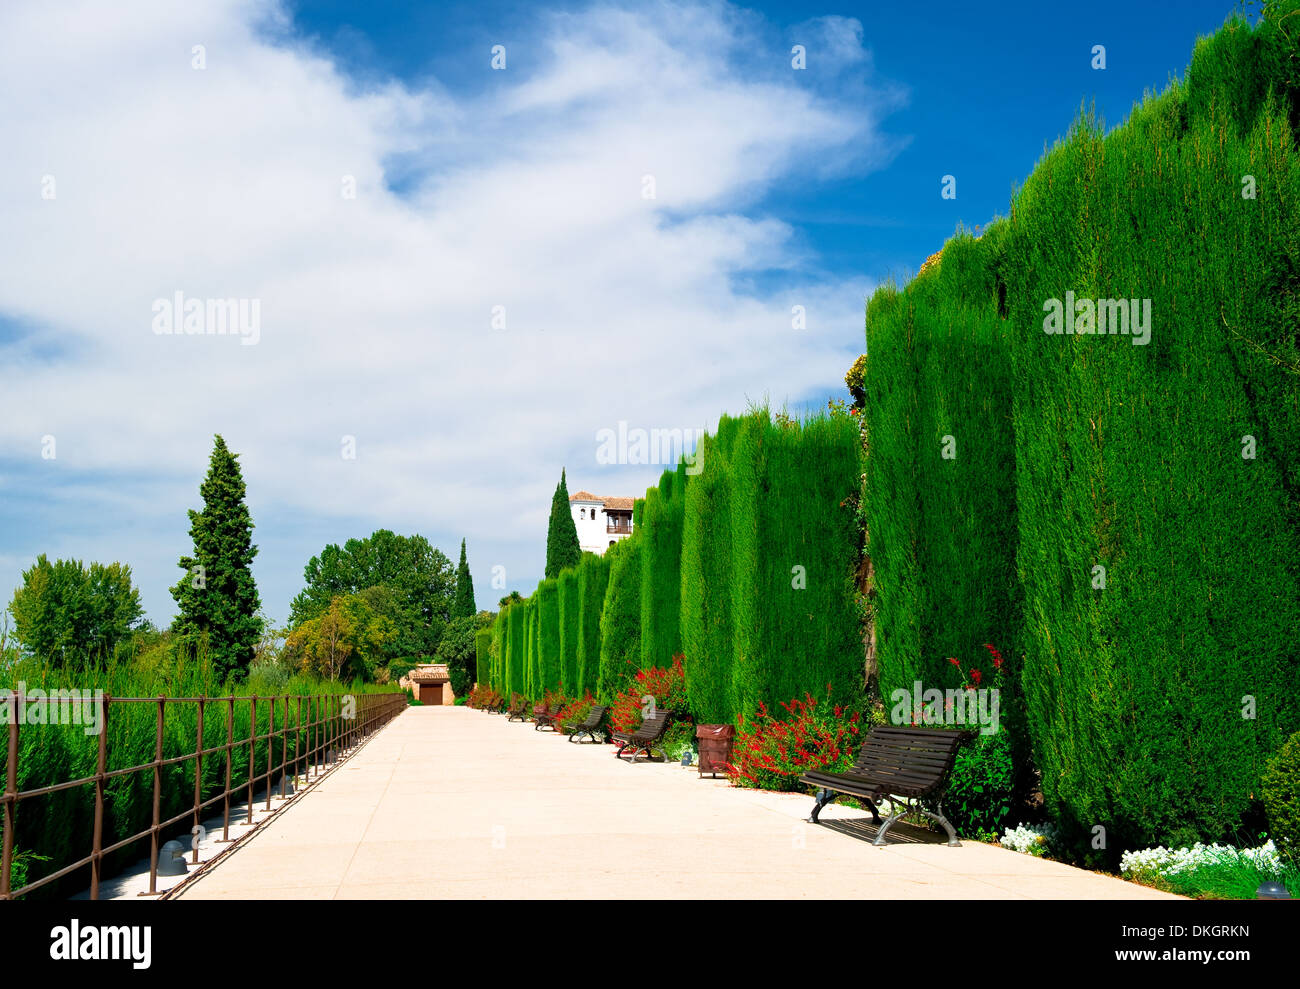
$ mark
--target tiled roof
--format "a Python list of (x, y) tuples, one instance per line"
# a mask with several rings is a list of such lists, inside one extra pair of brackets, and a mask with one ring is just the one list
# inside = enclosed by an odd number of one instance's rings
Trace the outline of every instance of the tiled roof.
[(601, 503), (607, 510), (622, 510), (629, 511), (633, 509), (635, 499), (630, 497), (600, 497), (585, 491), (580, 491), (570, 497), (569, 501), (574, 502), (580, 501)]
[(421, 664), (408, 673), (409, 680), (414, 683), (439, 683), (449, 680), (449, 670), (447, 664)]

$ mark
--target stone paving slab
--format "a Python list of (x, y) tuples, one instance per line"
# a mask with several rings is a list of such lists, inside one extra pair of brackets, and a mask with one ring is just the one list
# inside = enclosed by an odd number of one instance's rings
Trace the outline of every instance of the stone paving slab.
[(614, 758), (612, 746), (571, 744), (563, 737), (465, 707), (410, 707), (320, 785), (296, 797), (264, 829), (180, 892), (177, 899), (618, 898), (729, 898), (1154, 899), (1169, 895), (1102, 875), (971, 841), (952, 849), (931, 832), (896, 825), (885, 848), (872, 847), (868, 814), (834, 804), (821, 815), (830, 827), (806, 824), (812, 798), (734, 788), (724, 779), (700, 779), (695, 770), (660, 763), (629, 765)]

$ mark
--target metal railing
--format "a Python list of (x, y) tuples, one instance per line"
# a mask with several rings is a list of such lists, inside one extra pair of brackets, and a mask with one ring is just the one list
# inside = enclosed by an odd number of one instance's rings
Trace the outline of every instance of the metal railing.
[[(198, 830), (204, 809), (217, 802), (223, 803), (222, 843), (230, 841), (231, 797), (246, 790), (246, 823), (253, 824), (255, 785), (266, 781), (265, 810), (271, 811), (272, 783), (278, 773), (282, 789), (287, 770), (309, 783), (326, 772), (326, 768), (408, 707), (406, 693), (140, 698), (97, 696), (93, 701), (56, 697), (43, 698), (44, 703), (94, 703), (99, 721), (95, 774), (26, 791), (17, 791), (21, 694), (11, 694), (0, 702), (9, 708), (5, 788), (0, 800), (3, 805), (3, 839), (0, 845), (0, 900), (11, 900), (55, 882), (78, 869), (91, 867), (90, 899), (98, 899), (104, 857), (147, 837), (151, 840), (148, 895), (158, 895), (157, 880), (161, 836), (165, 830), (190, 817)], [(94, 820), (91, 853), (17, 889), (11, 889), (17, 810), (20, 802), (84, 786), (94, 787)], [(109, 780), (151, 770), (152, 774), (152, 823), (148, 828), (108, 845), (104, 845), (105, 791)], [(151, 762), (109, 770), (108, 724), (114, 705), (153, 704), (157, 709), (154, 756)], [(194, 796), (192, 806), (165, 821), (161, 819), (163, 768), (194, 761)], [(165, 758), (163, 746), (167, 705), (197, 705), (194, 751)], [(203, 800), (203, 759), (224, 752), (224, 787), (220, 793)], [(225, 709), (226, 743), (204, 748), (204, 713), (215, 705)], [(232, 787), (233, 753), (248, 746), (248, 779)], [(249, 736), (234, 738), (236, 704), (249, 704)], [(268, 732), (258, 734), (259, 704), (270, 713)], [(266, 770), (256, 774), (257, 746), (265, 741)], [(198, 842), (193, 842), (193, 863), (198, 864)], [(276, 739), (280, 744), (280, 762), (274, 763)], [(348, 716), (344, 701), (355, 706)]]

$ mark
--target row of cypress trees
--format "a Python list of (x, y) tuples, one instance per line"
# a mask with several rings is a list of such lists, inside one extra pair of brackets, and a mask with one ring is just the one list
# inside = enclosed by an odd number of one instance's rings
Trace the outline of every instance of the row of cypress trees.
[[(723, 417), (716, 437), (705, 436), (691, 466), (684, 460), (634, 505), (634, 533), (599, 557), (588, 554), (575, 566), (541, 582), (534, 596), (507, 609), (491, 675), (496, 688), (538, 698), (551, 689), (576, 697), (589, 690), (604, 701), (613, 698), (641, 669), (669, 666), (675, 656), (684, 654), (690, 703), (699, 719), (724, 723), (815, 689), (846, 702), (861, 701), (863, 650), (853, 577), (862, 549), (853, 506), (861, 469), (858, 425), (847, 416), (818, 416), (801, 423), (762, 409), (740, 418)], [(526, 637), (523, 679), (513, 668), (519, 659), (516, 634)], [(532, 623), (533, 631), (520, 632), (520, 623)]]

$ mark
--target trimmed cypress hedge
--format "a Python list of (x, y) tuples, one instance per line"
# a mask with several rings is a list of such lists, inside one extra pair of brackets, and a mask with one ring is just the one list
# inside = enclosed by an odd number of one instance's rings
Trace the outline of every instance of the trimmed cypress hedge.
[[(1300, 157), (1295, 144), (1300, 92), (1285, 79), (1300, 50), (1267, 20), (1255, 31), (1237, 19), (1197, 46), (1185, 82), (1144, 103), (1125, 125), (1107, 134), (1085, 119), (1040, 162), (1013, 204), (1006, 267), (1009, 320), (1021, 333), (1013, 360), (1020, 517), (1019, 565), (1027, 602), (1025, 684), (1048, 807), (1081, 832), (1103, 824), (1112, 844), (1182, 843), (1228, 836), (1243, 826), (1265, 761), (1300, 724), (1300, 654), (1293, 639), (1300, 622), (1300, 337)], [(1078, 299), (1150, 299), (1150, 343), (1139, 347), (1121, 335), (1047, 335), (1044, 307), (1069, 291)], [(1289, 95), (1288, 106), (1267, 97), (1270, 86)], [(1257, 198), (1242, 197), (1253, 175)]]
[(561, 572), (558, 581), (560, 672), (560, 686), (567, 695), (580, 695), (577, 689), (578, 676), (577, 669), (577, 657), (580, 632), (579, 624), (580, 614), (578, 568), (571, 568)]
[(498, 613), (491, 629), (492, 636), (488, 683), (491, 688), (504, 695), (506, 690), (502, 671), (504, 659), (508, 645), (508, 609), (503, 607)]
[(609, 562), (606, 557), (588, 553), (583, 558), (578, 568), (579, 626), (576, 656), (577, 674), (574, 695), (581, 696), (587, 691), (595, 692), (598, 678), (601, 643), (601, 619), (608, 582)]
[(601, 618), (601, 641), (597, 696), (603, 702), (610, 702), (640, 667), (641, 653), (640, 603), (642, 538), (634, 526), (634, 533), (607, 550), (605, 556), (609, 563), (609, 577)]
[[(1300, 656), (1291, 640), (1300, 620), (1300, 244), (1300, 86), (1293, 78), (1300, 47), (1277, 27), (1300, 3), (1273, 4), (1255, 29), (1238, 17), (1197, 46), (1185, 80), (1146, 102), (1110, 134), (1086, 117), (1044, 157), (1012, 202), (1010, 219), (994, 224), (978, 241), (960, 235), (945, 247), (938, 271), (874, 294), (867, 311), (868, 519), (882, 688), (945, 678), (947, 654), (965, 659), (987, 635), (1021, 671), (1024, 708), (1049, 812), (1075, 836), (1105, 827), (1110, 859), (1125, 847), (1225, 839), (1246, 826), (1265, 760), (1300, 723)], [(937, 457), (945, 435), (956, 439), (956, 459)], [(1101, 310), (1118, 332), (1096, 333)]]
[(670, 667), (673, 657), (682, 652), (680, 624), (681, 598), (681, 560), (686, 482), (688, 477), (684, 463), (678, 469), (663, 472), (658, 488), (647, 490), (642, 517), (643, 535), (641, 589), (641, 668)]
[[(864, 378), (866, 423), (871, 445), (866, 467), (868, 548), (874, 569), (874, 612), (879, 687), (889, 709), (893, 690), (959, 687), (962, 676), (947, 659), (958, 658), (964, 668), (985, 666), (982, 644), (993, 643), (1007, 659), (1007, 683), (1014, 686), (1018, 677), (1021, 633), (1020, 588), (1015, 565), (1017, 540), (1015, 443), (1011, 418), (1011, 336), (1009, 324), (999, 316), (999, 283), (1006, 223), (992, 225), (979, 240), (962, 233), (945, 244), (941, 262), (900, 291), (889, 285), (872, 296), (867, 313), (868, 370)], [(1009, 717), (1019, 702), (1010, 696), (1002, 698), (1004, 720), (1014, 731), (1018, 766), (1024, 771), (1028, 760), (1023, 718)]]
[(526, 644), (528, 672), (527, 679), (528, 688), (527, 695), (530, 700), (539, 700), (544, 692), (544, 685), (540, 643), (539, 604), (539, 595), (535, 593), (529, 600), (527, 607), (527, 621)]
[(540, 582), (535, 597), (537, 604), (537, 626), (538, 646), (537, 658), (539, 678), (534, 696), (539, 699), (545, 692), (556, 689), (560, 686), (562, 672), (559, 588), (557, 580), (551, 579)]
[(701, 472), (694, 476), (685, 492), (681, 578), (681, 633), (685, 657), (686, 688), (690, 705), (701, 723), (730, 723), (737, 709), (733, 673), (733, 628), (731, 618), (732, 580), (730, 522), (730, 480), (727, 454), (738, 429), (740, 421), (724, 415), (719, 423), (717, 436), (704, 435), (697, 450)]
[(529, 609), (527, 601), (522, 601), (511, 606), (508, 610), (509, 619), (507, 665), (505, 682), (511, 695), (517, 694), (528, 696), (529, 686), (527, 661), (529, 653), (527, 646), (529, 627)]
[(484, 685), (489, 684), (490, 674), (489, 669), (493, 634), (491, 628), (482, 628), (475, 633), (475, 654), (476, 662), (474, 683)]
[(823, 698), (829, 684), (832, 702), (858, 706), (862, 703), (864, 658), (854, 577), (860, 553), (858, 530), (851, 500), (861, 484), (858, 423), (846, 416), (815, 416), (801, 423), (788, 419), (774, 424), (765, 409), (744, 418), (731, 455), (732, 613), (734, 625), (734, 676), (737, 713), (748, 719), (763, 702), (770, 708), (808, 692)]

